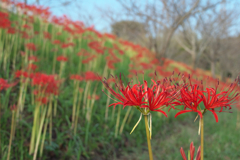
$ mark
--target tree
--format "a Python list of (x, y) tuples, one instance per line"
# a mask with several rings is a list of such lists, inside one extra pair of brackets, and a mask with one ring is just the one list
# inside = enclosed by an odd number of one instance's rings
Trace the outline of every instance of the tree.
[[(140, 44), (141, 42), (138, 37), (146, 37), (147, 33), (147, 30), (145, 25), (139, 22), (135, 21), (123, 21), (116, 22), (111, 25), (111, 27), (112, 33), (119, 37), (124, 39), (130, 41)], [(141, 44), (144, 45), (146, 44)]]
[(215, 7), (223, 1), (221, 0), (217, 0), (212, 3), (208, 2), (204, 3), (204, 1), (198, 0), (155, 0), (155, 1), (142, 4), (138, 1), (134, 0), (117, 0), (121, 5), (126, 16), (130, 17), (133, 19), (139, 19), (144, 24), (145, 24), (151, 34), (148, 38), (148, 46), (153, 48), (156, 53), (159, 59), (166, 57), (167, 51), (169, 47), (171, 39), (176, 31), (180, 25), (184, 23), (187, 19), (193, 15), (197, 14), (197, 13), (205, 11), (210, 8)]

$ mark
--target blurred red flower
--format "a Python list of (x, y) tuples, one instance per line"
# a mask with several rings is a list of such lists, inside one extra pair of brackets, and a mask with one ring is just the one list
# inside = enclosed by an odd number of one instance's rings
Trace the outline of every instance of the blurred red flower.
[(34, 51), (38, 50), (37, 49), (34, 43), (28, 43), (25, 45), (27, 49)]
[(0, 91), (4, 90), (2, 89), (7, 89), (16, 85), (18, 83), (16, 82), (12, 83), (8, 83), (7, 80), (6, 80), (2, 78), (0, 78)]
[(1, 28), (5, 29), (11, 27), (11, 22), (8, 18), (8, 13), (5, 13), (0, 11), (0, 28)]
[(64, 56), (58, 56), (57, 59), (57, 61), (61, 61), (65, 62), (68, 61), (68, 58)]

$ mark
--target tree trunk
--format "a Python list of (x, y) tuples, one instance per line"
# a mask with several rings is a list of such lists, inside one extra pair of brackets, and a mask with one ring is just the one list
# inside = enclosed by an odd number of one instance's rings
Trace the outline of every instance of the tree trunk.
[(211, 59), (210, 57), (211, 61), (211, 73), (213, 78), (215, 78), (215, 52), (212, 48), (211, 50), (210, 53)]
[(192, 57), (192, 67), (195, 71), (196, 67), (196, 55), (193, 54)]
[(226, 75), (226, 71), (222, 69), (221, 74), (221, 81), (226, 82), (227, 76)]
[(215, 78), (215, 61), (213, 61), (215, 60), (211, 61), (211, 73), (213, 78)]

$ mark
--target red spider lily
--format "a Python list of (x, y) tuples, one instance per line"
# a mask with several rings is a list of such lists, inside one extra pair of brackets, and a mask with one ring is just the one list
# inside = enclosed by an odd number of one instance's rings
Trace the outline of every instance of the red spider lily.
[(108, 68), (111, 69), (115, 69), (114, 64), (115, 63), (117, 62), (113, 60), (108, 60), (107, 63)]
[[(184, 87), (180, 90), (181, 96), (181, 98), (176, 100), (179, 102), (174, 102), (175, 105), (184, 105), (184, 110), (183, 110), (179, 112), (175, 115), (175, 119), (178, 115), (189, 112), (197, 112), (202, 119), (202, 113), (200, 108), (199, 110), (199, 105), (202, 101), (201, 95), (199, 93), (198, 89), (198, 85), (197, 86), (196, 84), (192, 86), (191, 84), (190, 89), (187, 87), (186, 86)], [(186, 110), (187, 108), (191, 110)]]
[(85, 80), (88, 81), (92, 81), (99, 80), (99, 76), (98, 78), (97, 74), (95, 74), (95, 73), (91, 71), (87, 71), (86, 73), (85, 71)]
[(10, 34), (15, 34), (16, 33), (16, 29), (15, 28), (9, 27), (7, 33)]
[[(190, 147), (190, 160), (195, 160), (200, 160), (201, 156), (201, 148), (200, 145), (197, 151), (197, 154), (195, 158), (196, 159), (194, 159), (194, 155), (195, 149), (193, 142), (191, 142)], [(181, 146), (180, 152), (183, 158), (183, 160), (188, 160), (186, 156), (182, 147)]]
[(79, 75), (71, 75), (70, 78), (72, 80), (74, 80), (83, 81), (84, 79), (85, 78)]
[(48, 100), (47, 97), (40, 97), (36, 98), (36, 101), (41, 103), (42, 104), (47, 104)]
[(33, 64), (29, 64), (27, 68), (27, 70), (31, 71), (35, 71), (37, 69), (37, 65)]
[(162, 85), (158, 81), (157, 83), (153, 80), (152, 80), (154, 84), (153, 84), (152, 88), (149, 88), (146, 81), (144, 81), (144, 87), (146, 94), (145, 100), (147, 100), (148, 104), (149, 105), (143, 105), (140, 107), (144, 108), (148, 108), (151, 111), (161, 112), (162, 113), (167, 117), (167, 115), (162, 109), (172, 104), (170, 103), (175, 99), (172, 97), (175, 97), (177, 93), (177, 89), (175, 92), (170, 92), (168, 88), (168, 87), (165, 86), (167, 80), (165, 79)]
[[(204, 114), (207, 110), (213, 113), (214, 116), (216, 120), (217, 123), (218, 121), (218, 117), (216, 113), (217, 112), (222, 112), (223, 108), (223, 107), (231, 109), (231, 104), (232, 106), (233, 102), (237, 100), (240, 95), (237, 93), (237, 89), (236, 88), (238, 83), (238, 79), (233, 83), (230, 85), (227, 91), (221, 91), (217, 95), (218, 85), (219, 87), (219, 83), (218, 81), (215, 87), (216, 88), (206, 88), (204, 91), (203, 86), (201, 81), (201, 85), (198, 80), (193, 82), (198, 84), (195, 84), (193, 86), (189, 76), (189, 82), (190, 86), (188, 87), (184, 87), (181, 91), (181, 98), (176, 100), (179, 102), (174, 102), (175, 105), (184, 105), (184, 110), (183, 110), (179, 112), (174, 116), (176, 117), (181, 114), (189, 112), (197, 112), (202, 119), (202, 114)], [(205, 108), (201, 109), (199, 105), (202, 101), (203, 103)], [(218, 108), (220, 108), (220, 110), (214, 110)]]
[(61, 41), (59, 40), (55, 40), (51, 43), (54, 44), (61, 44)]
[(10, 107), (11, 112), (12, 111), (16, 111), (17, 110), (17, 106), (15, 104), (11, 106)]
[(56, 95), (58, 94), (58, 90), (60, 83), (60, 81), (55, 79), (56, 76), (54, 75), (49, 75), (41, 73), (36, 73), (31, 77), (32, 79), (32, 84), (33, 86), (37, 86), (39, 90), (37, 90), (41, 93), (42, 92), (46, 94), (52, 94)]
[(28, 43), (25, 45), (27, 49), (34, 51), (38, 50), (37, 49), (34, 43)]
[[(236, 83), (230, 85), (228, 90), (227, 91), (223, 91), (217, 94), (217, 87), (215, 88), (206, 88), (206, 91), (198, 91), (199, 93), (202, 97), (205, 108), (207, 110), (212, 112), (216, 120), (217, 123), (218, 121), (218, 117), (216, 113), (217, 112), (222, 112), (223, 108), (223, 107), (231, 109), (231, 107), (230, 105), (239, 98), (240, 94), (235, 92), (233, 94), (232, 92), (236, 86), (238, 84)], [(217, 108), (222, 108), (218, 111), (214, 110)], [(205, 92), (206, 94), (206, 95), (204, 94)]]
[(142, 62), (141, 64), (140, 62), (140, 64), (144, 70), (151, 69), (152, 68), (152, 64)]
[(93, 56), (86, 58), (88, 59), (82, 60), (83, 65), (84, 64), (88, 63), (97, 57), (96, 55), (91, 55)]
[(57, 61), (61, 61), (65, 62), (68, 61), (68, 58), (64, 56), (58, 56), (57, 59)]
[(0, 12), (0, 28), (6, 29), (7, 28), (11, 27), (11, 23), (9, 19), (8, 18), (8, 13)]
[(29, 77), (29, 76), (28, 72), (21, 70), (17, 70), (15, 73), (15, 77), (18, 78), (22, 76), (26, 77), (25, 78)]
[[(123, 109), (124, 108), (127, 106), (143, 106), (141, 105), (148, 103), (143, 101), (143, 100), (145, 93), (143, 92), (142, 85), (140, 85), (136, 84), (131, 87), (129, 84), (125, 87), (121, 79), (121, 73), (120, 76), (119, 81), (116, 76), (115, 79), (115, 87), (118, 91), (117, 92), (112, 88), (108, 85), (107, 80), (102, 81), (102, 82), (106, 88), (113, 96), (119, 100), (120, 101), (114, 100), (118, 102), (109, 105), (109, 107), (112, 106), (114, 106), (115, 109), (115, 106), (119, 105), (123, 105)], [(120, 93), (117, 93), (118, 92)]]
[(70, 42), (69, 43), (65, 43), (61, 45), (61, 48), (64, 48), (62, 49), (67, 48), (71, 46), (74, 46), (74, 43)]
[(35, 56), (30, 56), (29, 55), (28, 60), (31, 61), (37, 62), (38, 60), (39, 59)]
[(22, 38), (27, 39), (31, 39), (32, 37), (28, 35), (28, 32), (27, 34), (24, 30), (23, 32), (19, 32), (22, 34)]
[(87, 45), (91, 48), (94, 49), (97, 53), (102, 54), (104, 53), (105, 48), (103, 47), (102, 46), (100, 42), (94, 41), (92, 42), (91, 42)]
[(44, 38), (47, 39), (51, 39), (51, 34), (48, 32), (44, 32), (43, 35), (44, 33)]
[(23, 28), (27, 29), (31, 29), (31, 26), (30, 26), (26, 24), (22, 26), (24, 27)]
[(16, 85), (17, 83), (18, 82), (12, 83), (8, 83), (7, 80), (6, 80), (2, 78), (0, 78), (0, 91), (4, 90), (2, 89), (7, 89)]

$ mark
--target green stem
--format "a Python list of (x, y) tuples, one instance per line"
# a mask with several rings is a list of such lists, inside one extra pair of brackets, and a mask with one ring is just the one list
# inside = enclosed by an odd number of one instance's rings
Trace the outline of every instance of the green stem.
[(123, 130), (124, 127), (127, 120), (128, 117), (129, 119), (129, 115), (132, 107), (128, 107), (128, 109), (126, 113), (122, 123), (120, 129), (119, 133), (122, 134)]
[(153, 160), (153, 158), (151, 146), (150, 136), (148, 124), (148, 120), (147, 116), (149, 115), (144, 115), (145, 124), (146, 132), (148, 146), (149, 156), (149, 160)]
[(118, 107), (118, 112), (116, 125), (115, 132), (115, 138), (117, 138), (119, 125), (120, 121), (120, 117), (122, 108), (120, 107)]
[(7, 160), (9, 160), (10, 159), (11, 147), (13, 136), (14, 132), (13, 134), (14, 124), (14, 122), (15, 118), (14, 120), (15, 115), (15, 111), (12, 111), (12, 118), (11, 127), (11, 131), (9, 143), (8, 152)]
[(202, 114), (201, 123), (201, 160), (205, 159), (204, 158), (204, 118)]

